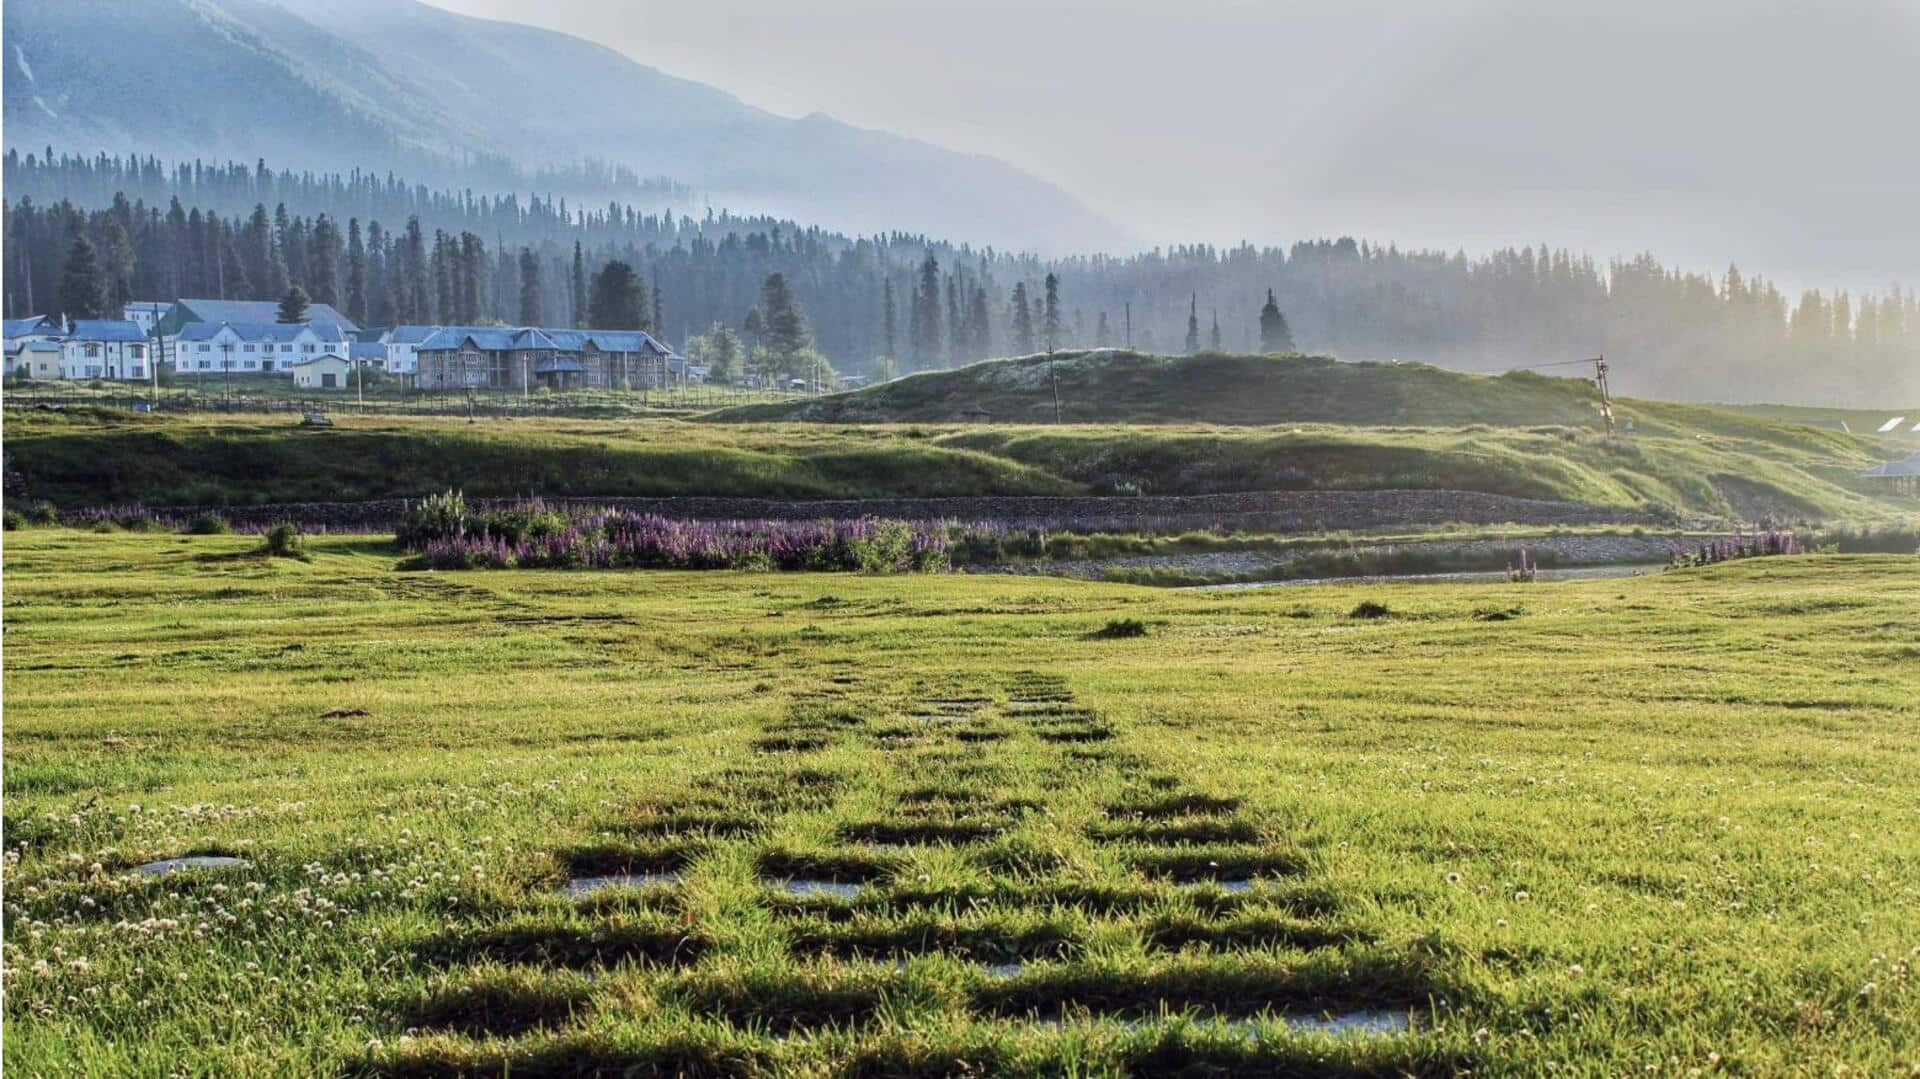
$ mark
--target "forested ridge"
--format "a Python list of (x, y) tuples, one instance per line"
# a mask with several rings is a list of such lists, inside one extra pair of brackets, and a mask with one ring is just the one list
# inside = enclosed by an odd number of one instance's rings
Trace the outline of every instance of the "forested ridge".
[[(660, 205), (578, 206), (556, 198), (434, 189), (390, 175), (297, 173), (235, 163), (165, 163), (153, 158), (6, 153), (5, 161), (6, 304), (9, 314), (69, 312), (62, 296), (76, 250), (87, 247), (98, 265), (97, 308), (112, 312), (122, 300), (193, 296), (277, 299), (293, 284), (362, 322), (583, 322), (587, 281), (611, 260), (630, 262), (646, 287), (650, 328), (678, 345), (722, 325), (756, 343), (767, 277), (779, 273), (806, 320), (806, 337), (843, 372), (910, 372), (1055, 347), (1129, 345), (1144, 351), (1265, 350), (1276, 342), (1351, 359), (1408, 358), (1482, 370), (1608, 354), (1621, 391), (1683, 399), (1898, 405), (1920, 397), (1920, 297), (1895, 285), (1877, 296), (1808, 291), (1794, 296), (1733, 266), (1713, 275), (1667, 268), (1651, 254), (1608, 262), (1543, 244), (1471, 257), (1340, 238), (1277, 247), (1189, 245), (1122, 257), (1094, 255), (1052, 260), (903, 233), (854, 237), (767, 217), (684, 213), (677, 189), (624, 176), (608, 178), (660, 196)], [(1261, 325), (1270, 292), (1285, 325)]]

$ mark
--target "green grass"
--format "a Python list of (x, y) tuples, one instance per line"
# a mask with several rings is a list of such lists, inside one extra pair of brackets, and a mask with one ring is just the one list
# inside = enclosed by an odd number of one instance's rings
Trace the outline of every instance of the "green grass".
[(1526, 373), (1495, 377), (1469, 375), (1424, 364), (1342, 363), (1328, 357), (1293, 355), (1254, 356), (1213, 353), (1175, 358), (1110, 349), (989, 361), (951, 370), (925, 372), (864, 389), (817, 398), (739, 406), (714, 414), (720, 421), (897, 422), (955, 422), (967, 409), (984, 408), (996, 423), (1043, 423), (1055, 421), (1057, 387), (1060, 418), (1073, 423), (1210, 423), (1253, 426), (1297, 422), (1389, 426), (1427, 426), (1584, 424), (1597, 419), (1598, 394), (1588, 382)]
[[(464, 410), (469, 399), (465, 390), (432, 391), (409, 388), (396, 379), (379, 379), (357, 388), (350, 374), (346, 385), (333, 389), (297, 386), (289, 375), (235, 373), (224, 379), (218, 372), (188, 372), (156, 391), (147, 384), (103, 381), (23, 380), (8, 383), (8, 394), (16, 404), (31, 404), (42, 400), (67, 406), (87, 402), (122, 406), (133, 400), (158, 401), (163, 408), (212, 408), (236, 401), (257, 405), (312, 404), (324, 409), (395, 415), (427, 411)], [(693, 385), (649, 390), (537, 390), (530, 394), (509, 390), (473, 390), (470, 397), (477, 408), (581, 418), (638, 417), (693, 413), (721, 407), (778, 402), (787, 396), (777, 392), (722, 385)]]
[[(379, 540), (312, 536), (308, 562), (250, 557), (251, 537), (100, 534), (41, 528), (6, 535), (6, 1066), (23, 1074), (495, 1073), (838, 1074), (1402, 1074), (1671, 1073), (1904, 1074), (1920, 1033), (1920, 822), (1920, 560), (1883, 556), (1785, 558), (1583, 584), (1332, 587), (1293, 593), (1179, 593), (1038, 579), (641, 573), (402, 573)], [(1413, 1033), (1333, 1039), (1289, 1032), (1274, 1015), (1411, 1007)], [(555, 892), (569, 872), (677, 871), (679, 883), (568, 900)], [(252, 870), (151, 881), (124, 872), (142, 860), (190, 853), (237, 853)], [(852, 898), (774, 891), (768, 874), (866, 882)], [(1114, 639), (1099, 630), (1130, 618), (1151, 632)]]
[(286, 416), (127, 416), (103, 410), (73, 414), (12, 413), (8, 418), (7, 451), (33, 495), (67, 507), (139, 501), (157, 505), (207, 505), (421, 496), (454, 487), (474, 497), (727, 495), (795, 498), (1142, 493), (1161, 495), (1273, 490), (1447, 489), (1592, 502), (1674, 516), (1874, 520), (1913, 511), (1913, 504), (1858, 479), (1859, 472), (1885, 455), (1875, 440), (1691, 406), (1636, 402), (1621, 406), (1636, 428), (1631, 439), (1610, 439), (1592, 426), (1349, 427), (1325, 424), (1258, 427), (1078, 425), (951, 427), (693, 423), (670, 420), (460, 419), (416, 417), (341, 417), (332, 429), (303, 428)]

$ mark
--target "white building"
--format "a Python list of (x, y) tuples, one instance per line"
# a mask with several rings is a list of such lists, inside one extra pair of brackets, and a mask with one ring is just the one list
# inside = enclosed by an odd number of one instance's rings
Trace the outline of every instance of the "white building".
[(151, 376), (148, 336), (134, 323), (127, 320), (83, 320), (74, 321), (72, 328), (61, 340), (60, 377), (66, 379), (93, 380), (147, 381)]
[(346, 360), (350, 343), (343, 329), (332, 323), (275, 323), (194, 322), (186, 324), (171, 341), (170, 356), (176, 373), (186, 375), (229, 373), (290, 374), (295, 366), (327, 355)]
[(5, 374), (29, 378), (59, 378), (59, 359), (61, 351), (58, 342), (64, 331), (59, 324), (43, 315), (4, 320), (4, 342)]
[(123, 306), (122, 318), (139, 326), (143, 333), (152, 335), (156, 325), (166, 318), (174, 306), (172, 302), (158, 301), (132, 301)]
[(344, 389), (351, 385), (352, 366), (348, 360), (336, 355), (326, 355), (303, 361), (293, 367), (293, 376), (296, 387), (314, 389)]

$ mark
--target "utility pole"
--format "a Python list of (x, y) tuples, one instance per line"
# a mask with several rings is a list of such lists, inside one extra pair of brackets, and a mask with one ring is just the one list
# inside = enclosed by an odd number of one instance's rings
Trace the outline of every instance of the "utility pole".
[(1130, 352), (1133, 348), (1133, 337), (1131, 319), (1131, 304), (1129, 300), (1125, 304), (1125, 327), (1126, 347)]
[(1595, 382), (1600, 394), (1602, 415), (1605, 419), (1610, 439), (1616, 436), (1616, 423), (1612, 407), (1608, 379), (1609, 366), (1603, 355), (1590, 360), (1595, 366)]

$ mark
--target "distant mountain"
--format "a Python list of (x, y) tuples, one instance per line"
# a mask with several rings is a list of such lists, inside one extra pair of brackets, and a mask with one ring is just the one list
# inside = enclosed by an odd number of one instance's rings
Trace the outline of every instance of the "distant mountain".
[(721, 90), (669, 76), (585, 40), (540, 29), (459, 15), (411, 0), (5, 0), (5, 143), (18, 150), (149, 152), (172, 158), (267, 159), (301, 168), (395, 170), (425, 180), (500, 175), (505, 163), (527, 170), (599, 160), (689, 184), (718, 207), (771, 212), (856, 233), (901, 230), (1043, 252), (1108, 249), (1121, 240), (1119, 231), (1063, 191), (994, 158), (957, 153), (908, 138), (849, 126), (821, 114), (793, 120), (753, 108)]

